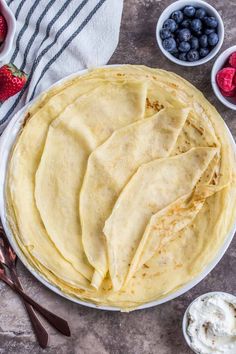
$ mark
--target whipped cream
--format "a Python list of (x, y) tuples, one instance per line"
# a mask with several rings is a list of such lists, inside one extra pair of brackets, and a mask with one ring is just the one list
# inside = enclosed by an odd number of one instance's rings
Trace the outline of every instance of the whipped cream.
[(192, 349), (197, 353), (202, 354), (207, 354), (211, 353), (218, 354), (236, 354), (236, 297), (228, 294), (220, 293), (216, 293), (214, 294), (209, 294), (194, 301), (190, 307), (187, 316), (187, 334), (189, 335)]

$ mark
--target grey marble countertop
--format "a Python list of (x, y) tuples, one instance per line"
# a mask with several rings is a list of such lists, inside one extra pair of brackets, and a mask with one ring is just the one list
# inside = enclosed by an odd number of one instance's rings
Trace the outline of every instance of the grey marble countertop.
[[(0, 282), (0, 353), (15, 354), (37, 353), (76, 354), (153, 354), (184, 354), (191, 353), (182, 337), (181, 324), (183, 313), (190, 302), (197, 296), (206, 292), (220, 290), (236, 294), (235, 272), (236, 268), (236, 240), (235, 238), (225, 255), (216, 268), (198, 285), (190, 291), (177, 299), (157, 307), (130, 313), (115, 313), (87, 308), (71, 303), (54, 294), (34, 279), (19, 262), (18, 266), (22, 281), (27, 292), (48, 308), (67, 318), (71, 327), (72, 335), (69, 339), (58, 334), (52, 329), (48, 327), (51, 339), (49, 347), (44, 351), (39, 348), (33, 334), (25, 311), (19, 299), (4, 285)], [(154, 67), (162, 68), (176, 72), (198, 87), (217, 108), (230, 128), (232, 133), (236, 137), (236, 112), (230, 110), (223, 106), (215, 97), (210, 84), (210, 74), (214, 59), (203, 66), (192, 68), (186, 68), (173, 64), (162, 55), (156, 44), (155, 33), (156, 22), (163, 9), (173, 1), (167, 0), (125, 0), (119, 46), (109, 63), (122, 63), (143, 64)], [(236, 8), (236, 0), (223, 1), (219, 0), (212, 0), (208, 2), (213, 4), (219, 11), (223, 18), (226, 32), (224, 44), (222, 50), (235, 44), (236, 32), (235, 22)]]

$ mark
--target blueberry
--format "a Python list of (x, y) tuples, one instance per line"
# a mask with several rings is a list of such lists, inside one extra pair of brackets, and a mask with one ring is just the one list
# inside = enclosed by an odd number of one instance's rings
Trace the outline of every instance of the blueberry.
[(198, 38), (201, 37), (202, 33), (202, 31), (197, 31), (199, 32), (194, 32), (194, 36)]
[(191, 37), (191, 33), (189, 29), (183, 28), (185, 29), (181, 29), (178, 34), (178, 38), (180, 42), (184, 41), (188, 41)]
[(194, 32), (194, 35), (199, 38), (202, 34), (202, 31), (196, 31), (198, 32)]
[(193, 19), (191, 22), (191, 29), (196, 32), (201, 31), (202, 27), (202, 21), (199, 19)]
[(163, 44), (164, 49), (169, 52), (174, 52), (176, 48), (176, 41), (172, 38), (168, 38), (164, 40), (163, 40), (162, 44)]
[(187, 19), (183, 20), (183, 22), (181, 24), (182, 27), (185, 28), (190, 28), (191, 20), (190, 19)]
[(174, 57), (178, 58), (179, 57), (179, 53), (177, 49), (176, 51), (175, 51), (171, 53)]
[(177, 28), (177, 26), (176, 22), (172, 19), (168, 19), (164, 21), (163, 26), (164, 29), (168, 29), (170, 32), (174, 32)]
[(199, 52), (195, 50), (190, 50), (187, 54), (187, 60), (191, 62), (193, 62), (199, 60)]
[(167, 29), (163, 28), (162, 30), (161, 28), (160, 35), (160, 36), (163, 40), (171, 37), (172, 36), (171, 32)]
[(180, 30), (181, 29), (177, 29), (174, 34), (177, 39), (180, 31)]
[(191, 49), (194, 49), (195, 50), (199, 48), (199, 41), (197, 37), (192, 37), (190, 40)]
[(173, 12), (171, 16), (172, 19), (178, 24), (180, 24), (183, 20), (184, 17), (182, 11), (178, 10), (178, 11)]
[(203, 19), (206, 15), (206, 13), (205, 9), (201, 8), (197, 9), (196, 12), (195, 17), (199, 19)]
[(208, 35), (215, 32), (215, 29), (210, 28), (206, 28), (204, 32), (207, 36)]
[(210, 28), (216, 28), (218, 26), (218, 22), (216, 18), (215, 17), (211, 17), (205, 16), (203, 20), (206, 26)]
[(199, 53), (199, 54), (201, 58), (206, 57), (209, 53), (209, 49), (207, 48), (200, 48)]
[(186, 6), (183, 11), (184, 12), (184, 16), (185, 15), (188, 17), (194, 17), (196, 10), (193, 6)]
[(175, 48), (172, 52), (171, 50), (171, 54), (175, 57), (178, 58), (179, 52), (176, 46)]
[(205, 35), (202, 35), (199, 39), (199, 43), (202, 48), (206, 48), (208, 45), (208, 39), (207, 35), (203, 34)]
[(187, 53), (180, 53), (178, 57), (179, 59), (183, 61), (187, 61), (186, 54)]
[(190, 44), (188, 43), (190, 42), (183, 41), (182, 43), (181, 41), (178, 47), (178, 50), (181, 52), (188, 52), (191, 48)]
[(218, 43), (219, 39), (218, 35), (216, 33), (212, 33), (208, 35), (208, 43), (210, 46), (214, 46)]

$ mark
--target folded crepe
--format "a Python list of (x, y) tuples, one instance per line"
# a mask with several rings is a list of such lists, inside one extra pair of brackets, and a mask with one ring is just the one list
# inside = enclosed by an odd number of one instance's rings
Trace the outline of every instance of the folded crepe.
[(111, 137), (103, 144), (96, 149), (89, 157), (86, 171), (80, 196), (80, 215), (82, 227), (82, 238), (84, 249), (89, 261), (95, 267), (95, 272), (92, 280), (92, 284), (95, 288), (99, 288), (108, 270), (107, 254), (105, 238), (103, 232), (104, 224), (110, 213), (120, 193), (131, 177), (142, 164), (157, 158), (168, 156), (174, 147), (179, 134), (183, 127), (189, 112), (188, 109), (180, 109), (166, 108), (157, 113), (153, 116), (144, 120), (127, 126), (113, 133)]
[(140, 241), (129, 267), (128, 268), (127, 276), (125, 280), (125, 285), (127, 285), (129, 281), (140, 268), (147, 262), (169, 242), (175, 239), (181, 231), (191, 224), (204, 205), (205, 199), (209, 197), (226, 186), (217, 186), (198, 184), (194, 190), (194, 192), (191, 192), (179, 198), (171, 204), (169, 204), (166, 208), (162, 209), (155, 214), (151, 216)]
[(22, 128), (12, 149), (9, 161), (6, 183), (7, 216), (11, 230), (28, 263), (48, 281), (67, 294), (99, 305), (104, 304), (128, 310), (164, 296), (183, 286), (201, 272), (214, 257), (223, 243), (235, 219), (235, 158), (228, 132), (222, 119), (217, 112), (196, 88), (180, 77), (172, 73), (140, 66), (125, 65), (120, 67), (97, 69), (64, 82), (43, 94), (27, 111)]
[[(90, 281), (93, 271), (86, 258), (81, 240), (81, 229), (79, 215), (79, 195), (86, 167), (88, 157), (92, 150), (107, 139), (116, 129), (143, 118), (145, 109), (146, 87), (141, 83), (120, 84), (114, 83), (101, 85), (80, 98), (70, 105), (52, 123), (48, 131), (43, 153), (35, 177), (35, 201), (43, 223), (47, 231), (48, 236), (62, 256), (79, 272)], [(101, 97), (95, 101), (94, 97)], [(119, 106), (119, 112), (115, 113)]]
[[(194, 148), (187, 152), (170, 158), (158, 159), (142, 165), (121, 193), (116, 203), (110, 216), (107, 220), (103, 231), (106, 237), (109, 259), (109, 270), (114, 290), (117, 291), (121, 289), (127, 275), (131, 263), (146, 227), (152, 215), (165, 208), (177, 199), (186, 194), (191, 192), (205, 170), (217, 152), (216, 148)], [(125, 243), (125, 249), (121, 248)]]

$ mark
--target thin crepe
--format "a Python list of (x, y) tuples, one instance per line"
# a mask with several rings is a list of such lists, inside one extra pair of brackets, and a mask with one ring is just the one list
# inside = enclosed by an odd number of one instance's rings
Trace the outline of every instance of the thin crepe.
[[(236, 206), (235, 175), (235, 158), (227, 130), (222, 119), (214, 108), (195, 87), (177, 75), (163, 70), (158, 70), (140, 66), (125, 65), (121, 67), (98, 69), (94, 70), (83, 76), (77, 76), (50, 90), (41, 96), (25, 115), (25, 123), (13, 149), (10, 159), (6, 186), (7, 214), (10, 226), (19, 246), (25, 257), (25, 261), (29, 264), (47, 280), (66, 293), (86, 301), (114, 306), (124, 310), (130, 310), (150, 301), (155, 300), (174, 292), (199, 274), (214, 257), (222, 245), (235, 219)], [(131, 82), (145, 85), (147, 89), (144, 118), (150, 117), (157, 112), (168, 107), (178, 108), (188, 108), (190, 113), (171, 153), (172, 156), (179, 155), (195, 147), (217, 147), (219, 152), (212, 160), (207, 169), (200, 179), (208, 184), (209, 174), (213, 174), (212, 186), (222, 185), (226, 186), (205, 199), (201, 209), (189, 224), (178, 232), (174, 233), (174, 239), (165, 238), (168, 242), (157, 251), (131, 278), (128, 284), (118, 292), (113, 291), (110, 276), (106, 277), (98, 290), (89, 287), (89, 281), (64, 258), (52, 242), (36, 208), (34, 199), (35, 185), (35, 175), (43, 152), (49, 126), (69, 104), (73, 104), (75, 100), (104, 84), (111, 83), (125, 84)], [(34, 213), (33, 224), (27, 226), (27, 230), (22, 227), (22, 220), (27, 220), (30, 212), (29, 199), (32, 199), (36, 213)], [(25, 196), (15, 193), (15, 186), (20, 189), (17, 178), (19, 173), (23, 177), (21, 183), (26, 192)], [(186, 205), (187, 209), (184, 214), (188, 220), (188, 213), (191, 213), (191, 203)], [(100, 97), (91, 95), (91, 99), (99, 101)], [(126, 248), (122, 245), (121, 252)]]
[(137, 172), (128, 183), (120, 195), (116, 203), (110, 216), (107, 220), (103, 231), (106, 236), (109, 260), (109, 270), (114, 290), (117, 291), (121, 289), (125, 281), (131, 263), (143, 234), (151, 216), (167, 206), (183, 195), (190, 193), (217, 152), (216, 148), (193, 148), (188, 152), (174, 157), (155, 160), (141, 166)]
[(209, 184), (207, 185), (200, 184), (193, 190), (195, 191), (185, 195), (155, 214), (151, 216), (130, 265), (124, 286), (126, 286), (135, 273), (168, 243), (176, 238), (180, 232), (188, 226), (192, 224), (197, 215), (203, 207), (205, 200), (226, 186), (215, 187)]
[[(104, 141), (115, 130), (132, 122), (143, 118), (145, 106), (146, 90), (145, 86), (139, 83), (115, 84), (103, 84), (84, 97), (80, 98), (72, 105), (67, 108), (50, 126), (41, 160), (36, 174), (35, 185), (35, 196), (36, 204), (43, 222), (50, 238), (63, 257), (78, 271), (90, 281), (93, 272), (91, 267), (87, 261), (81, 241), (81, 229), (79, 215), (79, 193), (86, 167), (88, 157), (92, 150)], [(94, 101), (93, 97), (101, 97)], [(115, 113), (119, 106), (119, 114)]]
[(108, 270), (107, 253), (105, 239), (102, 231), (106, 220), (109, 216), (115, 202), (121, 191), (131, 177), (141, 165), (154, 159), (164, 157), (169, 155), (175, 145), (178, 136), (184, 125), (189, 112), (189, 109), (180, 109), (166, 108), (153, 116), (144, 120), (130, 125), (113, 133), (111, 137), (102, 145), (97, 148), (90, 156), (88, 160), (87, 168), (80, 196), (80, 213), (82, 228), (82, 238), (84, 249), (89, 261), (95, 269), (92, 284), (95, 288), (99, 288)]

